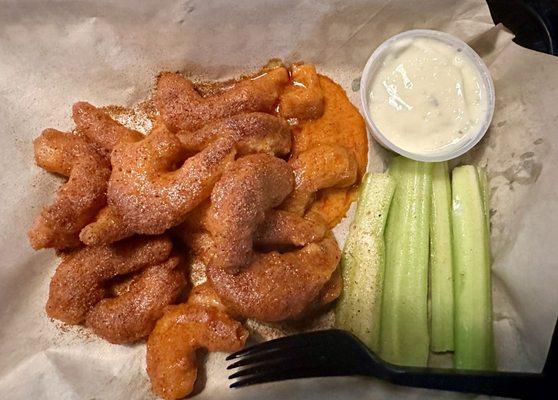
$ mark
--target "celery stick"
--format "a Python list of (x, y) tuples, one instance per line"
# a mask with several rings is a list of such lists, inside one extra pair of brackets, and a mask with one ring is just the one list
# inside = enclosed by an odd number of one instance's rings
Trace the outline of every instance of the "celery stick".
[(341, 259), (341, 265), (344, 285), (342, 294), (336, 306), (335, 314), (337, 327), (351, 331), (369, 347), (374, 351), (378, 350), (381, 309), (381, 290), (383, 281), (384, 263), (384, 240), (383, 236), (385, 224), (395, 186), (394, 180), (388, 174), (368, 174), (364, 177), (360, 192), (355, 217), (351, 225), (350, 230)]
[(492, 305), (489, 251), (488, 206), (487, 185), (478, 181), (480, 175), (474, 166), (463, 166), (454, 169), (452, 177), (452, 190), (453, 194), (452, 209), (453, 244), (455, 325), (454, 326), (454, 364), (457, 369), (495, 369), (494, 345), (492, 319)]
[[(403, 157), (395, 157), (391, 159), (389, 164), (388, 171), (389, 175), (393, 178), (396, 183), (396, 191), (398, 186), (401, 186), (397, 183), (401, 175), (402, 166), (406, 159)], [(387, 230), (387, 226), (384, 235), (386, 243), (391, 241), (396, 238), (392, 237), (398, 233), (395, 229)], [(388, 213), (388, 222), (390, 217)], [(390, 211), (390, 215), (394, 213)], [(392, 205), (393, 205), (394, 199), (393, 198)], [(392, 210), (393, 206), (389, 208)]]
[(431, 309), (431, 349), (435, 352), (453, 351), (454, 327), (452, 250), (451, 233), (451, 188), (447, 162), (433, 164), (432, 177), (432, 210), (430, 222), (430, 287)]
[(483, 212), (485, 219), (485, 223), (488, 235), (489, 238), (490, 234), (489, 199), (489, 190), (487, 174), (485, 170), (480, 167), (476, 167), (479, 181), (479, 187), (482, 199)]
[(386, 261), (383, 291), (380, 342), (380, 355), (389, 362), (397, 364), (417, 366), (426, 366), (429, 352), (429, 343), (427, 309), (429, 242), (429, 222), (431, 203), (431, 178), (432, 164), (419, 162), (399, 157), (393, 160), (389, 170), (395, 177), (397, 186), (389, 213), (386, 228)]
[[(482, 168), (477, 166), (476, 168), (479, 181), (479, 189), (481, 194), (486, 230), (487, 234), (485, 238), (486, 242), (486, 256), (489, 263), (489, 270), (491, 265), (490, 244), (490, 212), (489, 207), (490, 189), (488, 183), (488, 179), (487, 175), (486, 170)], [(490, 347), (491, 355), (490, 353), (489, 357), (494, 363), (492, 370), (496, 368), (495, 358), (495, 354), (494, 339), (492, 339), (492, 344)], [(492, 310), (492, 291), (490, 290), (488, 294), (490, 297), (490, 306)], [(492, 317), (492, 311), (491, 314)]]

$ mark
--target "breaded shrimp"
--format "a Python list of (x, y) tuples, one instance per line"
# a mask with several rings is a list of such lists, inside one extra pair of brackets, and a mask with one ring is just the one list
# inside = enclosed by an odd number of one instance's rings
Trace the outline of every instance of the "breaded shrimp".
[(200, 151), (219, 138), (230, 137), (234, 140), (239, 155), (244, 155), (252, 153), (266, 153), (279, 156), (283, 156), (289, 153), (291, 149), (291, 132), (288, 124), (284, 119), (260, 112), (243, 113), (215, 121), (194, 132), (183, 131), (176, 134), (188, 152), (196, 152)]
[(325, 283), (317, 297), (310, 303), (304, 312), (296, 318), (303, 321), (306, 317), (310, 317), (316, 313), (323, 310), (323, 308), (327, 306), (337, 299), (340, 295), (343, 287), (343, 285), (340, 267), (338, 266), (333, 273), (328, 281)]
[(342, 276), (340, 267), (338, 266), (332, 275), (330, 279), (324, 286), (318, 298), (318, 306), (323, 306), (328, 304), (334, 301), (340, 296), (343, 286)]
[(164, 263), (148, 267), (138, 273), (137, 278), (133, 280), (125, 293), (113, 298), (105, 298), (95, 305), (87, 315), (85, 324), (96, 334), (109, 342), (117, 344), (134, 342), (149, 335), (153, 329), (157, 320), (163, 315), (164, 308), (176, 301), (186, 285), (186, 280), (182, 271), (176, 268), (179, 263), (179, 257), (173, 257)]
[(109, 244), (131, 236), (135, 233), (132, 228), (125, 224), (124, 219), (119, 215), (115, 209), (109, 206), (106, 206), (99, 212), (93, 221), (82, 229), (79, 235), (80, 239), (84, 244), (92, 246), (103, 244)]
[(287, 119), (294, 118), (302, 120), (316, 119), (322, 116), (324, 112), (324, 96), (320, 85), (320, 81), (314, 65), (310, 64), (301, 64), (291, 66), (291, 77), (292, 83), (285, 90), (281, 96), (279, 106), (279, 114)]
[[(100, 215), (96, 222), (87, 227), (81, 238), (88, 244), (108, 243), (112, 240), (128, 236), (132, 234), (160, 234), (183, 221), (187, 213), (210, 196), (213, 186), (227, 165), (233, 161), (235, 153), (234, 144), (230, 138), (221, 138), (197, 154), (184, 161), (184, 150), (176, 136), (161, 125), (153, 130), (146, 138), (138, 142), (117, 145), (113, 150), (111, 158), (113, 169), (108, 188), (109, 209)], [(119, 223), (111, 223), (115, 219)]]
[(105, 297), (107, 292), (106, 282), (118, 275), (124, 275), (141, 269), (147, 266), (159, 264), (167, 260), (172, 249), (172, 244), (169, 238), (162, 236), (160, 237), (136, 237), (108, 246), (86, 247), (72, 252), (63, 256), (63, 260), (57, 269), (50, 283), (50, 289), (46, 309), (48, 316), (70, 324), (78, 324), (84, 321), (86, 315), (92, 307)]
[(221, 312), (228, 313), (228, 311), (224, 305), (223, 305), (214, 289), (213, 289), (212, 285), (207, 282), (205, 282), (194, 287), (191, 291), (188, 297), (188, 304), (206, 307), (211, 307), (215, 308)]
[(236, 83), (229, 89), (215, 95), (204, 98), (196, 91), (191, 81), (176, 73), (162, 73), (158, 80), (155, 95), (155, 104), (168, 128), (174, 132), (182, 130), (191, 131), (201, 128), (207, 122), (244, 112), (258, 111), (271, 112), (276, 106), (280, 93), (289, 80), (288, 73), (285, 67), (279, 67), (252, 78), (246, 78)]
[(214, 187), (211, 197), (211, 205), (209, 213), (208, 229), (214, 239), (214, 264), (229, 273), (236, 273), (251, 261), (254, 234), (258, 226), (264, 222), (266, 212), (282, 203), (292, 190), (294, 186), (294, 178), (292, 170), (286, 162), (278, 158), (264, 154), (254, 154), (239, 159), (231, 166)]
[(313, 242), (321, 240), (325, 235), (328, 229), (323, 220), (317, 215), (307, 216), (304, 218), (292, 213), (282, 210), (272, 210), (267, 213), (264, 221), (258, 227), (253, 237), (254, 243), (256, 247), (265, 248), (281, 248), (293, 246), (297, 247), (301, 247)]
[(356, 182), (358, 174), (358, 166), (353, 152), (342, 146), (326, 145), (318, 145), (299, 154), (288, 162), (293, 169), (295, 175), (296, 185), (295, 189), (280, 208), (303, 216), (308, 207), (314, 199), (317, 192), (322, 189), (329, 188), (339, 188), (348, 187), (352, 185)]
[[(274, 251), (267, 253), (256, 253), (253, 248), (255, 235), (259, 226), (264, 223), (266, 214), (281, 201), (292, 189), (293, 177), (289, 166), (283, 161), (268, 155), (261, 154), (242, 157), (230, 167), (216, 185), (212, 194), (207, 225), (211, 240), (199, 235), (192, 244), (195, 252), (201, 249), (202, 257), (208, 259), (206, 275), (226, 307), (241, 316), (270, 322), (296, 318), (316, 299), (336, 268), (340, 255), (339, 247), (331, 234), (306, 245), (301, 249), (284, 253)], [(285, 230), (285, 237), (292, 241), (292, 234)], [(286, 220), (285, 215), (279, 213), (277, 218)]]
[(141, 133), (128, 128), (114, 120), (104, 111), (86, 102), (79, 102), (74, 104), (72, 108), (74, 121), (78, 132), (84, 135), (97, 145), (97, 147), (109, 153), (112, 151), (117, 144), (122, 142), (127, 143), (139, 141), (144, 137)]
[(36, 249), (47, 248), (56, 248), (60, 249), (80, 246), (79, 233), (84, 226), (91, 222), (97, 213), (106, 203), (106, 194), (107, 184), (110, 174), (110, 167), (107, 159), (96, 152), (86, 139), (80, 136), (51, 129), (46, 129), (39, 137), (34, 140), (35, 158), (37, 164), (45, 170), (69, 177), (68, 181), (58, 190), (57, 197), (53, 203), (43, 209), (28, 234), (32, 247)]
[(274, 322), (298, 318), (314, 302), (321, 292), (324, 286), (330, 279), (338, 264), (340, 256), (340, 251), (336, 241), (331, 234), (320, 241), (309, 244), (299, 250), (281, 253), (275, 251), (267, 253), (255, 253), (250, 264), (244, 268), (236, 275), (230, 274), (211, 262), (207, 266), (206, 273), (209, 280), (225, 306), (237, 315), (247, 318), (252, 318), (266, 322)]
[[(257, 228), (253, 236), (254, 246), (257, 248), (271, 248), (276, 247), (280, 248), (297, 247), (301, 247), (312, 242), (321, 240), (325, 235), (328, 229), (324, 222), (318, 214), (309, 214), (304, 217), (282, 210), (272, 209), (266, 213), (265, 219)], [(186, 245), (190, 245), (193, 240), (197, 240), (197, 238), (192, 239), (196, 234), (208, 231), (210, 216), (210, 202), (206, 201), (199, 206), (191, 213), (187, 217), (184, 223), (176, 227), (174, 232)]]
[(181, 399), (192, 392), (197, 375), (196, 349), (204, 348), (210, 351), (225, 351), (230, 352), (238, 350), (244, 346), (248, 333), (241, 323), (234, 320), (225, 312), (217, 297), (213, 296), (207, 285), (203, 284), (194, 289), (187, 303), (169, 306), (163, 316), (157, 323), (147, 342), (147, 372), (151, 381), (153, 391), (165, 399)]

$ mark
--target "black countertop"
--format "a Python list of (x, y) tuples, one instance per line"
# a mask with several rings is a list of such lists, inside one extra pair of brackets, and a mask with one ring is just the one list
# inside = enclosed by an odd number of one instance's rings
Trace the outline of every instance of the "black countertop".
[(558, 0), (486, 0), (490, 9), (492, 17), (495, 23), (502, 23), (515, 34), (515, 42), (524, 47), (549, 54), (558, 55)]

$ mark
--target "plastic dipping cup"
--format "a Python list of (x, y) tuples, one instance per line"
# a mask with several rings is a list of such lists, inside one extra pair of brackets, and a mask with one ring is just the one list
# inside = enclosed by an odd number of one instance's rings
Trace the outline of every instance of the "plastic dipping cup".
[[(465, 153), (478, 143), (486, 133), (492, 120), (495, 103), (495, 95), (493, 82), (488, 69), (478, 54), (463, 41), (449, 34), (439, 31), (418, 29), (406, 31), (396, 35), (381, 44), (372, 54), (365, 65), (361, 79), (360, 86), (361, 107), (369, 130), (374, 138), (385, 147), (401, 155), (418, 161), (431, 162), (438, 162), (453, 159)], [(393, 45), (397, 42), (415, 38), (426, 38), (438, 40), (459, 50), (463, 56), (468, 58), (472, 65), (476, 67), (487, 98), (487, 106), (483, 120), (465, 137), (452, 146), (447, 146), (427, 152), (414, 152), (400, 147), (391, 141), (376, 125), (370, 111), (370, 94), (372, 81), (382, 64), (386, 55), (390, 53)]]

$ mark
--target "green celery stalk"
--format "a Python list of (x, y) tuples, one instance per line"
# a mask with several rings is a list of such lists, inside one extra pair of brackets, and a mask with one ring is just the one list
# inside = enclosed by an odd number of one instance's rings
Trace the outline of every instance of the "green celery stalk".
[[(485, 239), (486, 241), (487, 260), (489, 261), (489, 270), (491, 265), (490, 242), (490, 205), (489, 207), (490, 199), (490, 190), (488, 182), (488, 178), (486, 170), (480, 167), (477, 167), (477, 172), (479, 181), (479, 185), (483, 202), (483, 211), (484, 213), (486, 230), (487, 234)], [(492, 361), (492, 369), (496, 369), (496, 359), (494, 342), (494, 338), (492, 338), (492, 344), (490, 347), (491, 354), (489, 356)], [(488, 294), (490, 297), (490, 307), (492, 312), (492, 293), (491, 289)], [(493, 316), (491, 311), (491, 317)], [(493, 326), (491, 321), (491, 327)]]
[(343, 291), (335, 308), (336, 326), (342, 329), (349, 330), (374, 351), (378, 351), (380, 327), (382, 288), (385, 258), (384, 229), (391, 201), (395, 188), (395, 181), (387, 174), (367, 174), (364, 178), (360, 191), (356, 211), (341, 258), (341, 265), (343, 277)]
[(427, 308), (429, 249), (429, 224), (431, 201), (432, 164), (419, 162), (397, 156), (391, 163), (390, 172), (396, 180), (396, 189), (389, 213), (386, 228), (386, 261), (383, 292), (380, 341), (380, 356), (388, 362), (403, 365), (426, 366), (429, 353), (428, 316)]
[[(480, 167), (476, 167), (478, 176), (479, 184), (479, 188), (482, 198), (483, 212), (485, 219), (485, 223), (488, 235), (486, 236), (489, 237), (490, 235), (490, 227), (489, 204), (489, 199), (490, 195), (489, 192), (488, 179), (487, 175), (486, 170)], [(489, 252), (489, 246), (488, 249)]]
[(453, 196), (452, 207), (454, 284), (455, 323), (454, 328), (454, 367), (461, 369), (472, 369), (479, 370), (494, 369), (495, 365), (492, 311), (491, 278), (489, 252), (488, 199), (488, 186), (483, 172), (479, 172), (474, 166), (463, 166), (454, 169), (452, 175), (452, 192)]
[(447, 162), (433, 164), (432, 177), (432, 207), (430, 223), (430, 274), (431, 324), (431, 350), (435, 352), (453, 351), (454, 329), (453, 281), (451, 215), (451, 187)]

